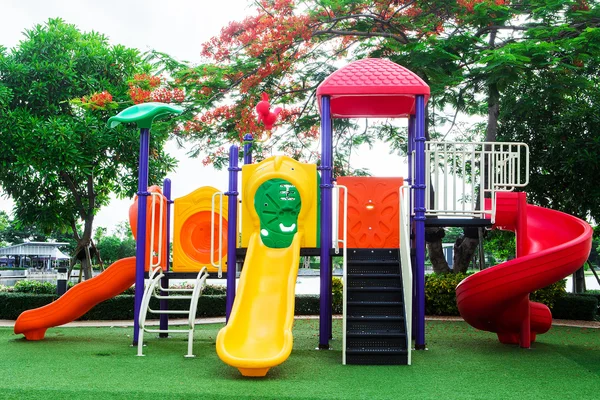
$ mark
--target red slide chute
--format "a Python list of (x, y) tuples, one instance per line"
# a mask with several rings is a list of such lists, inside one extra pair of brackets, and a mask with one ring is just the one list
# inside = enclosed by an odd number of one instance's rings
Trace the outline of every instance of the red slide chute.
[(495, 228), (514, 231), (516, 235), (517, 245), (517, 258), (469, 276), (458, 285), (456, 292), (458, 306), (461, 316), (475, 328), (497, 333), (499, 339), (502, 343), (519, 344), (527, 349), (536, 340), (536, 335), (547, 332), (551, 328), (552, 316), (550, 310), (545, 305), (529, 301), (529, 293), (554, 283), (573, 273), (585, 263), (590, 252), (592, 239), (592, 229), (589, 224), (573, 216), (553, 210), (526, 204), (526, 193), (502, 192), (497, 194)]

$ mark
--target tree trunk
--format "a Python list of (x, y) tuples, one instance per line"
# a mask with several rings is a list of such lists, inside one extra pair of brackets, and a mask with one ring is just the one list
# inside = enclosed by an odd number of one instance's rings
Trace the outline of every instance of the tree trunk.
[[(472, 232), (470, 228), (465, 228), (463, 236), (457, 240), (454, 246), (454, 260), (453, 269), (455, 273), (466, 272), (479, 243), (478, 232)], [(500, 95), (496, 82), (494, 82), (488, 84), (488, 121), (486, 131), (485, 142), (495, 142), (498, 128), (499, 107)], [(490, 33), (489, 46), (491, 49), (495, 47), (496, 30), (494, 29)], [(484, 164), (479, 167), (487, 169), (485, 157), (481, 160)], [(479, 205), (479, 196), (484, 195), (478, 192), (478, 200), (475, 204)], [(483, 179), (487, 179), (488, 174), (486, 172)]]
[(451, 272), (445, 256), (443, 250), (442, 240), (445, 235), (445, 232), (443, 228), (426, 228), (426, 245), (430, 261), (431, 261), (434, 273), (447, 273)]
[(474, 254), (477, 249), (479, 241), (478, 241), (477, 237), (470, 237), (463, 235), (457, 239), (454, 245), (454, 249), (453, 270), (454, 273), (463, 273), (467, 272), (469, 265)]

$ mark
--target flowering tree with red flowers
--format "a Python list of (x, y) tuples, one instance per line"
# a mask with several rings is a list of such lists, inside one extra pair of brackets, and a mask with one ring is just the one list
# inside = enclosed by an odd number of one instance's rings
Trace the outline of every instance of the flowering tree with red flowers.
[[(193, 140), (192, 155), (203, 155), (205, 164), (212, 163), (218, 168), (227, 165), (224, 150), (230, 143), (240, 143), (247, 132), (262, 141), (254, 148), (258, 158), (282, 151), (300, 160), (318, 162), (317, 150), (319, 117), (315, 99), (316, 86), (329, 74), (348, 61), (365, 57), (384, 57), (407, 67), (424, 79), (431, 87), (427, 135), (432, 139), (458, 134), (494, 142), (501, 117), (499, 106), (503, 90), (527, 78), (531, 71), (558, 69), (585, 71), (595, 60), (587, 54), (586, 46), (598, 30), (599, 5), (583, 0), (434, 0), (383, 0), (361, 1), (329, 0), (254, 0), (256, 11), (242, 21), (232, 22), (200, 48), (206, 61), (196, 67), (180, 63), (164, 54), (154, 53), (158, 62), (174, 79), (174, 84), (185, 91), (185, 122), (173, 127), (179, 137)], [(352, 170), (351, 155), (357, 146), (384, 139), (392, 151), (405, 152), (406, 131), (391, 121), (372, 122), (335, 120), (335, 172), (362, 173)], [(256, 121), (255, 107), (264, 91), (270, 95), (272, 104), (284, 108), (271, 137), (267, 139), (264, 127)], [(454, 271), (466, 269), (478, 239), (466, 237), (457, 249)], [(457, 123), (457, 115), (464, 114), (487, 116), (487, 124), (479, 124), (466, 131)], [(440, 272), (449, 270), (444, 258), (440, 257), (434, 263)], [(439, 244), (442, 231), (432, 234), (432, 243)], [(440, 245), (430, 249), (430, 253), (441, 255)]]
[[(149, 100), (139, 92), (151, 88), (150, 95), (180, 99), (179, 91), (168, 88), (161, 78), (148, 75), (150, 69), (137, 50), (118, 45), (110, 45), (106, 37), (97, 33), (82, 33), (74, 26), (57, 19), (50, 20), (45, 24), (36, 26), (26, 32), (26, 37), (15, 49), (8, 51), (0, 45), (0, 181), (1, 190), (15, 201), (14, 216), (23, 226), (34, 226), (41, 230), (70, 232), (76, 240), (77, 246), (72, 256), (73, 263), (80, 260), (86, 279), (92, 276), (90, 257), (96, 251), (92, 241), (94, 216), (102, 206), (107, 205), (111, 195), (132, 196), (137, 186), (137, 175), (139, 136), (134, 126), (120, 126), (115, 129), (108, 129), (106, 122), (109, 117), (140, 100)], [(162, 151), (167, 135), (158, 131), (151, 136), (150, 181), (157, 184), (176, 162)]]

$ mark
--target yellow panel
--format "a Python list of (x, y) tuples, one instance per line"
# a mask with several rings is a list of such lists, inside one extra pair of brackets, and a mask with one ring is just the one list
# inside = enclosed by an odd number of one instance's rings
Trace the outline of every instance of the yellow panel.
[[(317, 197), (317, 178), (316, 165), (301, 163), (285, 156), (273, 156), (257, 164), (243, 165), (242, 170), (242, 193), (243, 197), (242, 218), (242, 232), (241, 247), (248, 247), (249, 240), (252, 233), (259, 228), (260, 221), (252, 216), (257, 214), (254, 207), (254, 195), (259, 186), (268, 180), (277, 178), (286, 180), (297, 187), (302, 199), (302, 209), (301, 214), (305, 218), (299, 218), (299, 228), (304, 230), (303, 240), (300, 247), (319, 247), (317, 240), (317, 214), (318, 210)], [(284, 166), (276, 171), (272, 168), (276, 158)], [(249, 183), (252, 178), (255, 188), (250, 190)], [(305, 205), (309, 200), (312, 205), (308, 210)]]
[[(173, 249), (173, 261), (171, 270), (175, 272), (197, 272), (206, 266), (209, 272), (215, 272), (219, 270), (212, 266), (210, 260), (210, 250), (211, 234), (210, 225), (211, 221), (212, 197), (218, 190), (212, 187), (205, 186), (200, 188), (185, 196), (175, 199), (174, 204), (174, 226)], [(222, 218), (223, 222), (222, 271), (226, 273), (227, 267), (227, 219), (228, 198), (224, 195)], [(219, 199), (218, 196), (215, 200), (215, 224), (217, 233), (214, 237), (216, 251), (214, 257), (214, 261), (218, 262), (218, 245)]]
[[(246, 169), (245, 173), (243, 201), (246, 214), (244, 228), (251, 230), (248, 249), (241, 275), (236, 296), (227, 326), (221, 329), (217, 337), (216, 347), (219, 357), (226, 363), (237, 368), (245, 376), (265, 376), (269, 369), (284, 362), (291, 353), (293, 345), (292, 329), (294, 318), (295, 287), (300, 259), (300, 248), (302, 243), (309, 244), (304, 238), (307, 229), (314, 230), (311, 244), (316, 241), (316, 165), (301, 164), (288, 157), (276, 156), (268, 159), (259, 164)], [(256, 192), (262, 183), (275, 177), (287, 180), (297, 188), (302, 200), (302, 205), (298, 218), (298, 230), (288, 248), (271, 248), (264, 245), (260, 235), (260, 224), (253, 200)]]

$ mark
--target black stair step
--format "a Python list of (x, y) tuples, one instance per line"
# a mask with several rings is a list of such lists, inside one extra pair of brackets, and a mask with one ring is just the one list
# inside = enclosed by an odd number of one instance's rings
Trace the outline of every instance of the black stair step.
[(349, 279), (347, 285), (348, 289), (365, 288), (391, 288), (402, 289), (402, 284), (399, 279), (376, 279), (366, 278), (364, 279)]
[(402, 316), (352, 316), (348, 315), (347, 317), (347, 321), (363, 321), (367, 320), (372, 321), (403, 321), (405, 318)]
[(348, 292), (398, 292), (402, 292), (402, 287), (391, 287), (388, 286), (384, 287), (349, 287), (347, 288)]
[(364, 301), (348, 301), (347, 304), (349, 307), (354, 306), (362, 306), (383, 307), (400, 307), (404, 304), (403, 303), (402, 301), (377, 301), (368, 300)]
[(350, 289), (347, 290), (347, 301), (353, 302), (358, 301), (373, 301), (386, 302), (393, 301), (397, 302), (399, 301), (403, 301), (404, 297), (402, 289), (394, 288), (394, 290), (377, 290), (377, 289), (369, 291), (368, 290)]
[(356, 331), (352, 332), (348, 331), (346, 336), (349, 338), (380, 337), (385, 338), (406, 338), (406, 333), (400, 333), (389, 331), (368, 331), (362, 332)]
[(402, 334), (406, 333), (406, 326), (404, 318), (389, 319), (374, 319), (356, 318), (352, 320), (347, 320), (346, 327), (346, 333), (363, 332), (392, 332)]
[(400, 260), (388, 259), (371, 260), (363, 259), (354, 259), (350, 257), (348, 257), (347, 261), (347, 265), (351, 266), (356, 265), (393, 265), (395, 266), (400, 264)]
[(353, 349), (407, 349), (407, 339), (406, 335), (398, 335), (376, 336), (368, 335), (350, 336), (346, 335), (346, 349)]
[(348, 347), (346, 350), (346, 354), (350, 354), (354, 355), (359, 354), (372, 354), (374, 353), (383, 355), (384, 354), (397, 355), (404, 354), (408, 354), (407, 350), (400, 347), (358, 347), (352, 348)]
[(347, 276), (349, 278), (370, 278), (374, 279), (383, 278), (381, 279), (390, 278), (396, 278), (400, 279), (402, 277), (401, 274), (397, 273), (365, 273), (361, 272), (359, 273), (348, 273)]
[(348, 329), (347, 336), (350, 337), (353, 335), (370, 336), (376, 337), (380, 337), (388, 335), (405, 335), (402, 329), (398, 328), (397, 329), (379, 330), (368, 330), (352, 329)]

